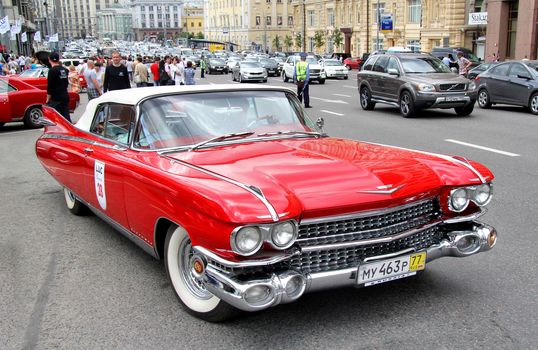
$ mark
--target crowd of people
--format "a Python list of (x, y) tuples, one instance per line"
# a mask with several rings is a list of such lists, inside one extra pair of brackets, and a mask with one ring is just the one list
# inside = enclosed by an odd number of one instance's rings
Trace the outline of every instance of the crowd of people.
[(26, 56), (22, 55), (18, 56), (12, 53), (2, 53), (0, 60), (0, 75), (4, 76), (7, 75), (14, 75), (19, 74), (23, 71), (29, 69), (33, 69), (37, 67), (39, 63), (38, 59), (36, 57)]

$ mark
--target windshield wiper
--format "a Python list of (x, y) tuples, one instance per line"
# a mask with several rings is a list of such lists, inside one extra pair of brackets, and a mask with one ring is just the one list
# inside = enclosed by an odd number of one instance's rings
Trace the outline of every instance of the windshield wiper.
[(244, 138), (250, 136), (254, 134), (254, 132), (243, 132), (239, 133), (235, 133), (227, 134), (215, 137), (201, 142), (192, 146), (187, 151), (191, 151), (195, 150), (200, 147), (213, 142), (218, 142), (230, 139), (239, 138)]
[(288, 135), (307, 135), (319, 137), (324, 137), (328, 135), (324, 133), (323, 133), (307, 131), (296, 131), (289, 130), (285, 131), (269, 132), (265, 133), (255, 135), (261, 137), (267, 136)]

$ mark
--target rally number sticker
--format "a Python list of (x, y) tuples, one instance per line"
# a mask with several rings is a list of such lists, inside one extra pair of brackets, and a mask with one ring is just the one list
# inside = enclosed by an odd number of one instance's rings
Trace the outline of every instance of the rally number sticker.
[(107, 204), (106, 200), (105, 183), (105, 164), (96, 160), (94, 169), (95, 189), (97, 197), (99, 204), (103, 210), (106, 210)]

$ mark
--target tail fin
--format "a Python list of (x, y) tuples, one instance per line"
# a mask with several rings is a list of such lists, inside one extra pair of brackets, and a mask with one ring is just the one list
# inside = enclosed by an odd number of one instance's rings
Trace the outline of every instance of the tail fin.
[(43, 119), (39, 120), (37, 123), (44, 126), (44, 133), (68, 133), (72, 132), (74, 128), (73, 124), (63, 117), (61, 114), (51, 107), (42, 104)]

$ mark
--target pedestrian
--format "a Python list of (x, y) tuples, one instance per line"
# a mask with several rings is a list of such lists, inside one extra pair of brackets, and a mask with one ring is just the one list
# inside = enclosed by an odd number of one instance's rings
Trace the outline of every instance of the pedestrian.
[(463, 52), (459, 51), (458, 50), (457, 54), (459, 69), (459, 74), (463, 76), (466, 76), (468, 72), (468, 70), (471, 66), (472, 65), (471, 61), (466, 58), (463, 56)]
[(201, 77), (201, 78), (205, 78), (204, 73), (205, 75), (206, 64), (205, 59), (203, 54), (201, 57), (200, 63)]
[(446, 57), (443, 57), (442, 61), (446, 66), (450, 67), (450, 65), (452, 54), (448, 53)]
[(134, 70), (134, 74), (133, 79), (136, 84), (137, 87), (146, 87), (148, 82), (148, 70), (146, 66), (142, 63), (142, 59), (138, 58), (139, 63), (135, 65)]
[(194, 76), (195, 78), (195, 72), (192, 66), (193, 66), (192, 62), (190, 61), (187, 62), (187, 67), (185, 68), (183, 76), (184, 76), (185, 85), (195, 85), (195, 81)]
[(150, 70), (153, 76), (154, 86), (160, 86), (159, 73), (160, 58), (159, 57), (155, 57), (154, 62), (150, 67)]
[(176, 84), (170, 75), (169, 69), (170, 63), (170, 57), (166, 55), (164, 60), (160, 61), (159, 66), (159, 76), (160, 86), (172, 85)]
[(86, 80), (87, 84), (87, 92), (88, 100), (91, 100), (97, 98), (102, 94), (102, 90), (97, 78), (97, 73), (94, 67), (95, 64), (93, 60), (87, 60), (87, 67), (84, 72), (84, 76)]
[(68, 90), (70, 92), (80, 93), (81, 89), (80, 78), (79, 74), (78, 74), (74, 65), (70, 65), (68, 69), (69, 69), (68, 80), (69, 81)]
[(121, 54), (117, 51), (112, 52), (112, 63), (106, 67), (105, 72), (103, 87), (103, 92), (123, 89), (127, 89), (131, 87), (126, 66), (121, 64)]
[(103, 88), (105, 68), (104, 68), (102, 63), (100, 62), (95, 62), (94, 65), (94, 69), (96, 73), (98, 86), (98, 87), (102, 93), (103, 89)]
[(181, 85), (182, 80), (182, 76), (178, 65), (179, 61), (178, 57), (174, 57), (171, 64), (170, 65), (170, 69), (172, 76), (173, 79), (175, 83), (175, 85)]
[(132, 59), (133, 58), (129, 57), (126, 63), (127, 71), (129, 76), (129, 80), (132, 81), (133, 81), (133, 64)]
[(310, 74), (309, 65), (306, 61), (307, 53), (300, 53), (300, 60), (296, 63), (294, 71), (294, 80), (297, 86), (297, 94), (300, 102), (302, 102), (304, 97), (305, 108), (311, 108), (309, 97), (309, 84)]
[(69, 112), (69, 100), (68, 87), (69, 83), (68, 79), (69, 71), (64, 67), (60, 65), (60, 58), (58, 52), (52, 52), (49, 57), (49, 62), (51, 66), (48, 72), (47, 81), (47, 95), (46, 102), (47, 106), (54, 108), (57, 111), (71, 123)]
[(186, 67), (185, 60), (184, 56), (180, 61), (178, 65), (179, 67), (180, 72), (182, 76), (182, 85), (185, 85), (185, 76), (184, 71)]

